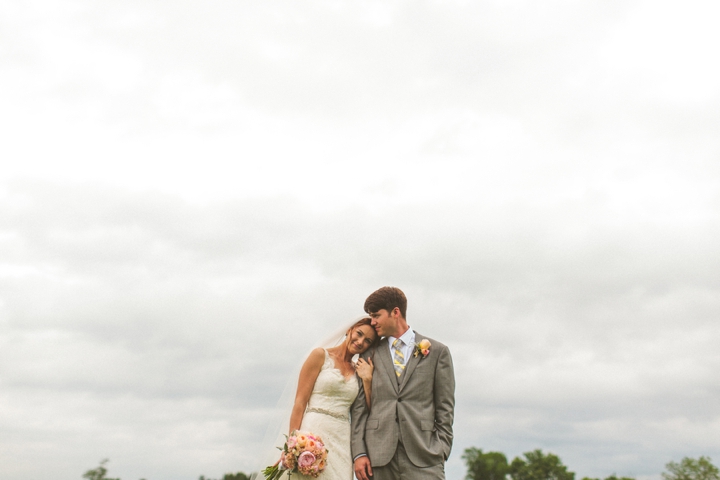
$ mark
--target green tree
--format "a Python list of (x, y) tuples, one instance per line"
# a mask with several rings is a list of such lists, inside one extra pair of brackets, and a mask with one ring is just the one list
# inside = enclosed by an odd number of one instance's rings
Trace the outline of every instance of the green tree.
[(720, 473), (717, 467), (711, 463), (711, 458), (702, 456), (697, 459), (686, 457), (683, 458), (680, 463), (670, 462), (665, 465), (667, 472), (662, 473), (663, 480), (720, 480)]
[[(617, 477), (616, 474), (612, 474), (604, 479), (605, 480), (637, 480), (633, 477)], [(583, 478), (582, 480), (601, 480), (597, 478), (584, 477)]]
[(465, 479), (468, 480), (505, 480), (509, 468), (506, 456), (500, 452), (491, 452), (483, 453), (481, 449), (472, 447), (465, 450), (462, 457), (465, 461), (468, 470)]
[(119, 479), (113, 479), (106, 477), (107, 471), (104, 465), (110, 460), (105, 459), (100, 462), (100, 464), (97, 468), (92, 470), (88, 470), (82, 477), (90, 480), (121, 480)]
[(525, 459), (517, 457), (510, 463), (509, 472), (512, 480), (574, 480), (574, 472), (569, 472), (557, 456), (551, 453), (544, 455), (539, 448), (533, 451), (524, 453)]
[[(249, 480), (250, 476), (242, 472), (239, 472), (235, 473), (225, 473), (221, 480)], [(203, 475), (199, 476), (199, 480), (214, 480), (210, 478), (207, 478)]]
[(249, 476), (242, 472), (238, 472), (234, 474), (228, 473), (227, 473), (223, 476), (222, 480), (249, 480), (250, 478)]
[(633, 477), (617, 477), (616, 474), (613, 473), (613, 474), (605, 478), (604, 480), (637, 480)]

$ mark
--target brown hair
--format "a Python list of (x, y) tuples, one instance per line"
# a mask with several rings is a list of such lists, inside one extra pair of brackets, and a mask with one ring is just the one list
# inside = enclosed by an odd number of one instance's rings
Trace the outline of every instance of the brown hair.
[(364, 310), (370, 314), (375, 313), (382, 309), (386, 309), (390, 314), (396, 306), (399, 310), (404, 320), (406, 317), (407, 299), (404, 293), (397, 287), (392, 287), (386, 286), (377, 290), (367, 297), (364, 306)]

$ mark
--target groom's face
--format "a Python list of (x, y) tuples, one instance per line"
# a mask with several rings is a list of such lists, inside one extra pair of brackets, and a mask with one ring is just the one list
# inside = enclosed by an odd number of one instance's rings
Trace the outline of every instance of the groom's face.
[(397, 322), (392, 313), (388, 312), (385, 308), (370, 314), (372, 320), (371, 324), (380, 337), (391, 335), (392, 337), (395, 332)]

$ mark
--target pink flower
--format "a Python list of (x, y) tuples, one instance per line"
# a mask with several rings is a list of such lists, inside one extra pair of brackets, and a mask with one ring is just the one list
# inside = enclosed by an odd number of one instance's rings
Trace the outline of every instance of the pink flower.
[(291, 469), (295, 468), (295, 458), (292, 454), (288, 453), (289, 454), (283, 454), (282, 461), (282, 465), (287, 469)]
[(313, 465), (316, 459), (315, 455), (308, 451), (304, 451), (298, 458), (298, 466), (301, 468), (307, 468)]
[(416, 357), (421, 353), (424, 359), (429, 354), (431, 346), (431, 342), (426, 339), (422, 339), (419, 343), (415, 345), (415, 347), (413, 355)]

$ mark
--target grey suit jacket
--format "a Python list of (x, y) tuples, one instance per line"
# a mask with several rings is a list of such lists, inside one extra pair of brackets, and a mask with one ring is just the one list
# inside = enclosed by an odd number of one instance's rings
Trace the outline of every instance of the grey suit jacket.
[[(400, 438), (410, 459), (416, 467), (428, 467), (445, 462), (450, 454), (453, 439), (454, 401), (455, 380), (452, 359), (448, 348), (436, 340), (428, 339), (432, 344), (428, 356), (410, 356), (399, 386), (397, 380), (388, 346), (388, 340), (384, 337), (376, 348), (365, 353), (363, 357), (372, 357), (375, 368), (372, 380), (371, 409), (367, 409), (362, 382), (360, 382), (360, 392), (351, 409), (352, 421), (352, 439), (351, 444), (353, 459), (362, 454), (367, 454), (373, 467), (383, 466), (391, 461)], [(415, 331), (417, 343), (426, 338)]]

